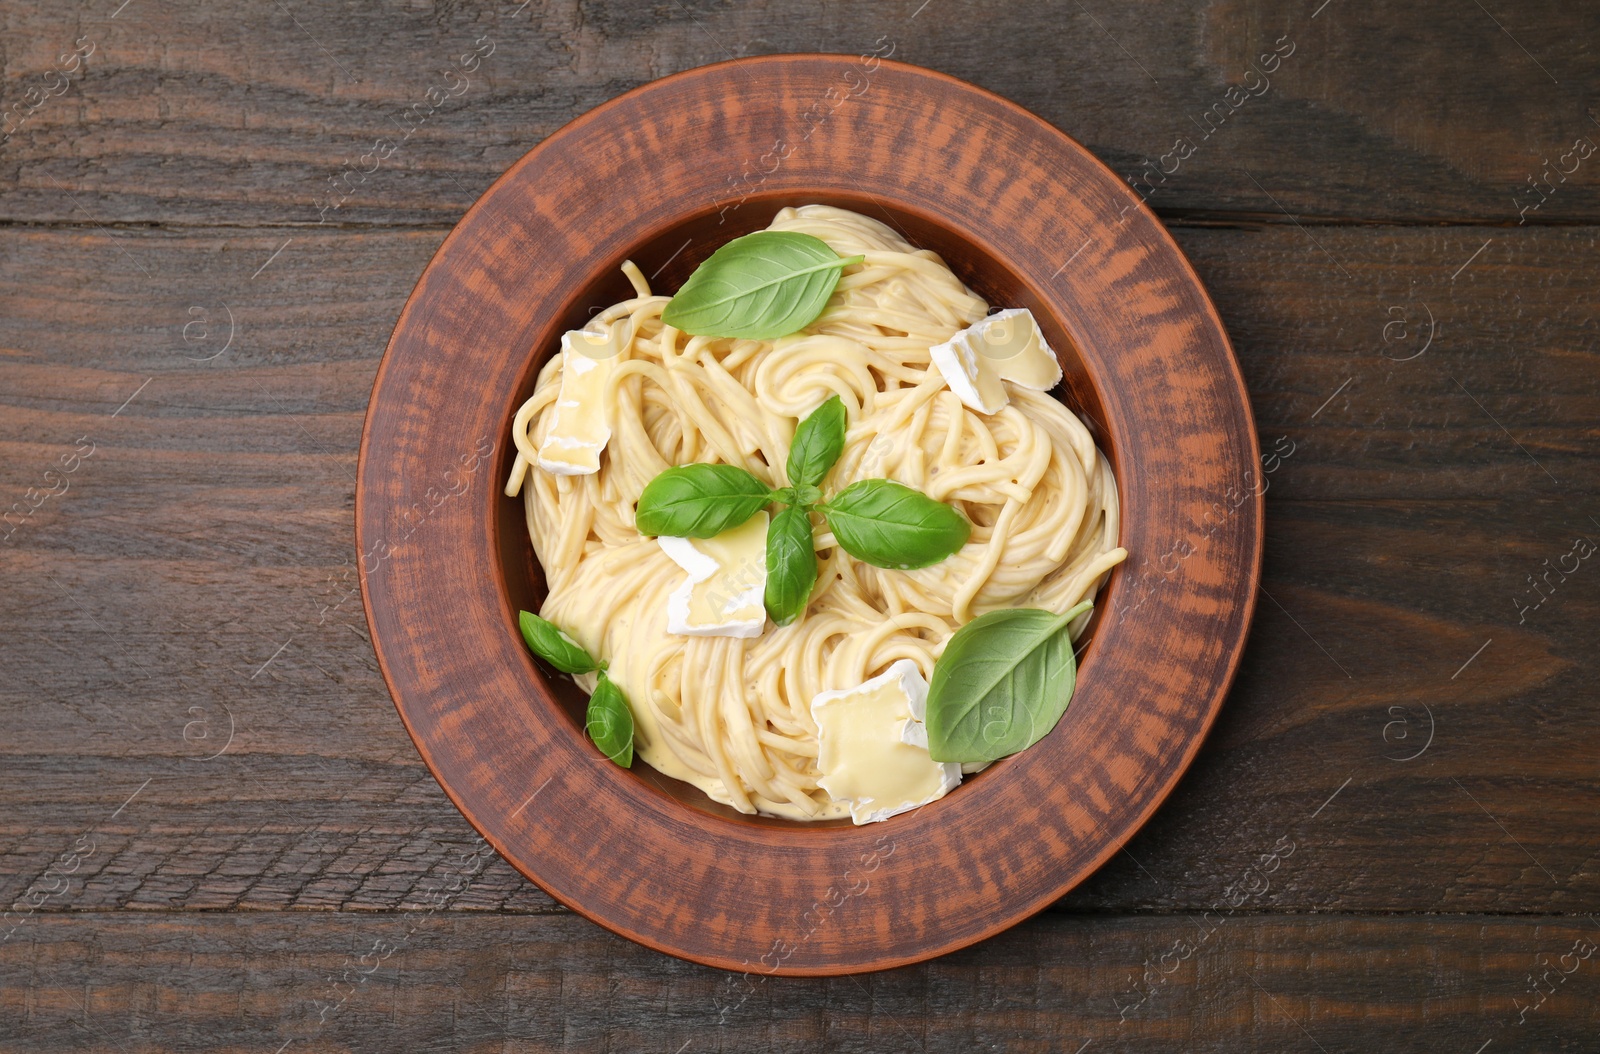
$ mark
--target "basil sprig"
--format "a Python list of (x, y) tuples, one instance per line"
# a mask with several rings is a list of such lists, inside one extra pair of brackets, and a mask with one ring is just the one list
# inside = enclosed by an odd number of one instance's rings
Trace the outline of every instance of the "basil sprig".
[(842, 453), (846, 437), (847, 414), (841, 399), (835, 394), (810, 414), (797, 426), (786, 464), (789, 481), (793, 486), (814, 488), (822, 483)]
[(841, 257), (819, 238), (798, 232), (761, 231), (726, 242), (696, 269), (663, 310), (662, 322), (689, 334), (728, 338), (773, 339), (797, 332), (819, 317), (835, 288), (843, 268), (862, 261), (864, 256)]
[(927, 697), (925, 722), (931, 757), (938, 762), (977, 763), (995, 761), (1031, 746), (1053, 729), (1067, 709), (1075, 687), (1076, 663), (1069, 625), (1093, 604), (1086, 600), (1062, 614), (1036, 609), (1010, 609), (988, 613), (961, 627), (950, 639), (935, 666)]
[(821, 490), (815, 486), (804, 485), (796, 487), (785, 487), (776, 492), (774, 500), (786, 505), (798, 505), (811, 506), (821, 501)]
[(600, 667), (576, 641), (552, 623), (531, 612), (521, 611), (519, 615), (519, 626), (524, 640), (532, 652), (563, 673), (580, 674), (596, 671)]
[(524, 610), (519, 612), (519, 626), (526, 644), (534, 654), (560, 671), (571, 674), (599, 672), (596, 686), (588, 702), (585, 725), (589, 736), (608, 759), (627, 769), (633, 761), (634, 720), (628, 703), (622, 691), (608, 676), (606, 663), (595, 661), (576, 641), (554, 624), (533, 613)]
[(746, 522), (774, 498), (774, 492), (749, 472), (737, 466), (696, 463), (670, 468), (657, 475), (642, 491), (637, 508), (636, 525), (641, 534), (697, 538), (710, 538)]
[(799, 424), (785, 467), (792, 485), (775, 491), (738, 466), (695, 464), (666, 469), (644, 488), (637, 505), (636, 524), (641, 534), (705, 538), (739, 526), (770, 502), (787, 506), (770, 521), (767, 533), (765, 606), (775, 625), (787, 625), (803, 612), (817, 576), (811, 512), (823, 514), (838, 543), (849, 555), (874, 566), (899, 570), (933, 565), (963, 547), (970, 534), (970, 525), (956, 509), (896, 482), (880, 479), (855, 482), (824, 504), (820, 487), (844, 449), (847, 413), (838, 395), (832, 397)]
[(803, 505), (792, 505), (779, 511), (769, 523), (766, 541), (766, 562), (767, 572), (764, 596), (766, 610), (776, 625), (787, 625), (803, 612), (815, 583), (817, 575), (812, 523), (809, 510)]
[(602, 671), (589, 702), (586, 714), (586, 730), (597, 747), (612, 761), (624, 768), (631, 768), (634, 750), (634, 721), (627, 702), (621, 690)]
[(970, 524), (957, 510), (900, 483), (885, 479), (856, 481), (821, 507), (839, 544), (852, 555), (877, 567), (908, 569), (924, 567), (939, 562), (963, 546), (970, 535)]

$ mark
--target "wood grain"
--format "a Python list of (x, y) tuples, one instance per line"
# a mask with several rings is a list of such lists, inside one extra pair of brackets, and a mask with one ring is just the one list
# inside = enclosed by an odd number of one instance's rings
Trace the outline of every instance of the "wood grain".
[(0, 949), (0, 1016), (16, 1023), (6, 1038), (11, 1051), (272, 1051), (293, 1040), (292, 1049), (355, 1051), (750, 1051), (1074, 1051), (1083, 1046), (1154, 1052), (1312, 1051), (1521, 1049), (1554, 1052), (1589, 1050), (1600, 978), (1599, 925), (1584, 919), (1467, 916), (1433, 920), (1362, 916), (1123, 918), (1051, 916), (1027, 922), (981, 946), (925, 964), (859, 978), (799, 979), (731, 974), (649, 954), (576, 917), (429, 917), (420, 913), (375, 915), (54, 916), (32, 922), (28, 942)]
[[(0, 776), (0, 895), (14, 897), (151, 775), (158, 777), (112, 827), (106, 855), (84, 863), (92, 882), (38, 909), (395, 908), (471, 831), (426, 774), (394, 719), (364, 636), (349, 548), (355, 444), (381, 338), (443, 232), (327, 232), (293, 243), (254, 281), (249, 277), (281, 242), (247, 231), (89, 233), (16, 229), (0, 232), (0, 271), (10, 292), (0, 478), (13, 501), (86, 431), (102, 443), (61, 497), (44, 504), (0, 550), (13, 603), (0, 610), (7, 730)], [(1279, 835), (1315, 838), (1316, 849), (1261, 901), (1274, 910), (1558, 911), (1593, 903), (1597, 812), (1585, 760), (1596, 733), (1584, 666), (1597, 595), (1579, 575), (1519, 626), (1515, 599), (1533, 602), (1527, 578), (1588, 530), (1575, 494), (1594, 493), (1592, 337), (1572, 292), (1599, 278), (1591, 232), (1547, 228), (1527, 235), (1512, 273), (1485, 259), (1485, 280), (1455, 284), (1437, 345), (1414, 362), (1383, 365), (1384, 299), (1338, 279), (1294, 228), (1179, 228), (1177, 236), (1218, 301), (1248, 377), (1265, 450), (1281, 435), (1298, 445), (1270, 478), (1265, 586), (1286, 610), (1264, 600), (1238, 684), (1192, 775), (1142, 835), (1066, 904), (1099, 911), (1204, 910)], [(1494, 232), (1358, 227), (1317, 233), (1353, 272), (1394, 289)], [(460, 907), (550, 911), (549, 898), (500, 863)], [(1558, 489), (1449, 381), (1401, 374), (1438, 354), (1567, 486)], [(221, 334), (181, 333), (191, 305), (233, 304), (240, 338), (217, 360)], [(1422, 702), (1439, 722), (1435, 746), (1410, 764), (1397, 734), (1425, 735)], [(230, 709), (239, 729), (227, 756), (201, 766), (208, 742), (182, 734), (220, 736)], [(1310, 414), (1365, 361), (1378, 365), (1314, 418)], [(1295, 327), (1373, 311), (1371, 324), (1323, 325), (1301, 342)], [(1304, 818), (1352, 772), (1356, 779), (1312, 826)], [(1561, 881), (1555, 884), (1495, 825), (1496, 820)], [(1496, 641), (1455, 681), (1449, 678), (1487, 638)], [(1456, 339), (1450, 319), (1472, 324), (1475, 339)], [(150, 376), (156, 378), (114, 419), (109, 415)]]
[[(83, 37), (97, 46), (61, 96), (50, 96), (0, 149), (5, 218), (58, 223), (452, 223), (507, 166), (562, 124), (627, 89), (673, 72), (737, 56), (793, 51), (858, 54), (891, 42), (895, 58), (949, 72), (1017, 101), (1076, 137), (1125, 177), (1143, 181), (1164, 216), (1234, 212), (1285, 223), (1284, 212), (1324, 219), (1518, 223), (1520, 206), (1541, 201), (1526, 180), (1552, 187), (1527, 223), (1592, 222), (1600, 213), (1600, 156), (1564, 177), (1543, 174), (1579, 136), (1600, 144), (1590, 89), (1600, 77), (1600, 56), (1584, 45), (1600, 34), (1600, 15), (1587, 5), (1537, 0), (1510, 10), (1425, 4), (1370, 10), (1351, 4), (1281, 6), (1258, 0), (1220, 0), (1179, 11), (1154, 11), (1098, 0), (1043, 9), (960, 0), (900, 0), (892, 5), (544, 3), (429, 8), (263, 4), (223, 0), (196, 17), (181, 6), (135, 3), (111, 20), (112, 3), (98, 4), (70, 23), (51, 7), (9, 9), (4, 15), (6, 104), (52, 79), (59, 55)], [(1294, 50), (1262, 76), (1250, 70), (1277, 46)], [(328, 212), (333, 180), (344, 201)], [(492, 48), (476, 65), (459, 59)]]
[[(1244, 222), (1226, 227), (1177, 225), (1172, 231), (1219, 306), (1244, 372), (1265, 451), (1282, 435), (1297, 445), (1272, 476), (1273, 495), (1323, 500), (1392, 497), (1479, 500), (1490, 494), (1568, 494), (1561, 482), (1592, 482), (1600, 398), (1595, 343), (1600, 323), (1583, 296), (1600, 281), (1600, 245), (1594, 228), (1329, 227), (1314, 232)], [(0, 227), (0, 279), (7, 283), (7, 329), (0, 350), (7, 373), (0, 440), (32, 443), (42, 462), (119, 405), (147, 377), (159, 378), (115, 420), (142, 447), (294, 455), (352, 480), (352, 453), (377, 360), (399, 308), (445, 231), (272, 231), (243, 228), (96, 231)], [(17, 493), (36, 482), (24, 457), (0, 464), (0, 478)], [(194, 435), (162, 424), (191, 417), (229, 417)], [(228, 330), (226, 308), (234, 313), (237, 337), (223, 355)], [(160, 498), (140, 498), (159, 516)]]
[[(1040, 113), (1137, 181), (1285, 31), (1298, 45), (1263, 97), (1249, 100), (1149, 195), (1217, 300), (1243, 366), (1263, 442), (1296, 444), (1270, 479), (1265, 601), (1234, 692), (1188, 779), (1132, 844), (1048, 916), (935, 964), (860, 979), (772, 980), (722, 1027), (708, 1003), (724, 976), (643, 951), (567, 914), (495, 860), (385, 967), (309, 1049), (952, 1049), (1349, 1050), (1532, 1050), (1587, 1050), (1594, 1027), (1588, 965), (1518, 1027), (1513, 1000), (1595, 913), (1593, 585), (1579, 573), (1518, 625), (1535, 574), (1584, 531), (1595, 489), (1595, 178), (1592, 159), (1517, 223), (1551, 152), (1593, 128), (1595, 11), (1580, 5), (1281, 5), (1221, 0), (1183, 11), (1086, 0), (1080, 5), (596, 4), (484, 5), (160, 5), (135, 2), (0, 9), (0, 111), (20, 102), (78, 37), (97, 43), (86, 70), (0, 147), (0, 498), (19, 502), (78, 435), (93, 433), (98, 453), (0, 547), (8, 603), (0, 606), (0, 893), (12, 903), (85, 833), (100, 847), (0, 950), (0, 1048), (270, 1051), (317, 1022), (314, 998), (376, 939), (402, 937), (474, 842), (397, 727), (349, 602), (354, 449), (378, 353), (416, 277), (461, 212), (524, 150), (579, 113), (653, 77), (738, 54), (800, 49), (860, 53), (887, 34), (899, 57), (976, 81)], [(1298, 849), (1198, 954), (1193, 978), (1116, 1024), (1146, 958), (1167, 950), (1283, 836)], [(448, 62), (487, 33), (497, 45), (466, 93), (443, 103), (338, 209), (316, 212), (341, 168), (403, 125)], [(212, 762), (184, 761), (212, 743), (226, 706), (243, 715), (230, 751)], [(1427, 353), (1399, 363), (1418, 346), (1424, 304), (1442, 321)], [(1417, 761), (1389, 761), (1418, 740), (1433, 715), (1437, 734)], [(222, 356), (215, 324), (227, 304), (240, 336)]]

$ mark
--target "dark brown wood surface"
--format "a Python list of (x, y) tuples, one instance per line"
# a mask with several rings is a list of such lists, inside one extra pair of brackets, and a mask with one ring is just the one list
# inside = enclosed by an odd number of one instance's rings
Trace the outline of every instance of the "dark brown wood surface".
[[(97, 50), (0, 148), (0, 479), (7, 506), (59, 486), (1, 542), (0, 897), (0, 1050), (229, 1050), (561, 1049), (1162, 1050), (1595, 1050), (1597, 961), (1561, 963), (1600, 915), (1600, 738), (1590, 637), (1600, 610), (1594, 567), (1550, 573), (1579, 537), (1597, 541), (1597, 157), (1557, 184), (1540, 174), (1593, 125), (1595, 10), (1576, 5), (1293, 6), (1227, 3), (1178, 12), (1121, 5), (660, 5), (440, 7), (132, 3), (5, 8), (3, 107), (17, 104), (85, 34)], [(803, 49), (860, 52), (887, 34), (899, 57), (971, 79), (1043, 114), (1123, 173), (1137, 173), (1243, 76), (1244, 60), (1288, 32), (1298, 50), (1151, 198), (1210, 289), (1239, 353), (1265, 451), (1290, 451), (1270, 476), (1265, 591), (1239, 680), (1193, 770), (1129, 848), (1044, 917), (936, 963), (852, 980), (768, 980), (729, 1014), (729, 975), (649, 953), (563, 912), (502, 862), (474, 857), (474, 835), (423, 768), (386, 698), (356, 598), (351, 530), (356, 445), (377, 359), (406, 295), (451, 224), (497, 174), (561, 122), (648, 78), (737, 54)], [(486, 33), (496, 45), (471, 81), (317, 227), (329, 180), (385, 134)], [(1181, 940), (1210, 933), (1161, 985)], [(94, 454), (47, 480), (85, 435)], [(363, 985), (377, 939), (399, 944)], [(1295, 849), (1263, 876), (1261, 855)]]

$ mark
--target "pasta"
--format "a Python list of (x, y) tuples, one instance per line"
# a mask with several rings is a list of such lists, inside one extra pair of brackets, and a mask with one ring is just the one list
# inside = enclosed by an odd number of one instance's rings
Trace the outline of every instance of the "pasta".
[[(823, 313), (800, 333), (770, 341), (687, 336), (660, 320), (669, 298), (655, 293), (631, 260), (623, 268), (637, 294), (598, 313), (586, 329), (615, 340), (620, 351), (604, 380), (604, 408), (611, 432), (597, 473), (557, 476), (534, 467), (555, 415), (564, 357), (552, 357), (511, 426), (518, 453), (505, 493), (523, 498), (529, 535), (550, 587), (541, 614), (610, 666), (608, 674), (632, 703), (637, 754), (662, 773), (688, 782), (737, 811), (819, 821), (850, 814), (818, 786), (818, 731), (809, 704), (820, 693), (856, 686), (899, 660), (912, 660), (926, 678), (954, 631), (984, 612), (1023, 606), (1061, 613), (1094, 594), (1125, 553), (1118, 546), (1118, 497), (1110, 466), (1075, 413), (1048, 393), (1012, 387), (1009, 404), (990, 416), (965, 407), (930, 361), (930, 348), (985, 317), (989, 310), (932, 251), (915, 249), (887, 225), (844, 209), (812, 205), (780, 210), (769, 229), (814, 235), (842, 256), (864, 254), (864, 261), (846, 268)], [(824, 522), (814, 530), (820, 575), (804, 614), (788, 626), (767, 625), (759, 637), (685, 636), (668, 632), (668, 596), (686, 577), (655, 540), (639, 535), (633, 512), (644, 486), (669, 467), (701, 461), (737, 465), (778, 488), (798, 420), (835, 394), (849, 412), (844, 450), (828, 478), (828, 490), (873, 477), (894, 479), (958, 509), (971, 523), (970, 540), (950, 558), (915, 571), (874, 567), (845, 554)], [(596, 675), (584, 674), (578, 682), (592, 692)]]

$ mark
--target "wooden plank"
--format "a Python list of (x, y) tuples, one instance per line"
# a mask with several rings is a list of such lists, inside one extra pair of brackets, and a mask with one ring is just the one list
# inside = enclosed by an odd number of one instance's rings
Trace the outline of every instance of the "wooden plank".
[[(1217, 303), (1241, 361), (1266, 450), (1291, 451), (1271, 477), (1275, 494), (1309, 498), (1472, 498), (1508, 492), (1566, 496), (1593, 482), (1595, 421), (1600, 420), (1600, 371), (1595, 368), (1597, 321), (1585, 297), (1600, 281), (1600, 236), (1595, 229), (1371, 228), (1332, 229), (1179, 227), (1174, 231)], [(445, 232), (53, 231), (14, 228), (0, 233), (0, 278), (8, 287), (0, 441), (33, 444), (3, 482), (20, 490), (39, 482), (28, 472), (75, 438), (113, 412), (146, 378), (158, 378), (116, 422), (143, 446), (287, 452), (303, 459), (351, 456), (377, 360), (406, 296)], [(233, 422), (186, 433), (165, 422), (233, 413)]]
[(86, 915), (40, 917), (0, 949), (0, 1009), (9, 1051), (145, 1051), (404, 1050), (517, 1050), (794, 1051), (1074, 1051), (1102, 1048), (1133, 1051), (1344, 1050), (1591, 1050), (1600, 976), (1600, 925), (1587, 918), (1445, 917), (1040, 917), (975, 947), (923, 965), (866, 976), (803, 980), (726, 973), (681, 962), (635, 946), (576, 917), (439, 917), (420, 912), (376, 915)]
[(1586, 292), (1600, 276), (1600, 245), (1592, 228), (1540, 232), (1479, 228), (1298, 230), (1223, 234), (1180, 228), (1174, 232), (1218, 304), (1245, 373), (1265, 451), (1282, 435), (1296, 447), (1272, 480), (1286, 495), (1305, 498), (1478, 497), (1518, 493), (1574, 497), (1592, 484), (1594, 423), (1600, 416), (1600, 371), (1595, 365), (1597, 323)]
[[(1086, 908), (1199, 910), (1216, 905), (1261, 856), (1286, 839), (1295, 858), (1260, 903), (1281, 910), (1582, 910), (1600, 888), (1600, 800), (1590, 775), (1597, 726), (1587, 672), (1588, 627), (1600, 613), (1593, 591), (1578, 577), (1517, 627), (1501, 559), (1478, 545), (1482, 508), (1459, 502), (1361, 508), (1286, 501), (1271, 505), (1272, 538), (1258, 623), (1236, 690), (1190, 775), (1145, 831), (1066, 905)], [(51, 910), (270, 907), (392, 908), (418, 896), (440, 861), (472, 835), (422, 766), (392, 711), (352, 605), (318, 625), (309, 593), (336, 569), (239, 566), (225, 561), (77, 558), (62, 565), (11, 559), (16, 607), (3, 621), (11, 680), (0, 699), (11, 720), (0, 792), (12, 805), (0, 822), (1, 896), (19, 898), (81, 834), (101, 848)], [(1500, 544), (1535, 554), (1550, 542), (1555, 507), (1499, 510)], [(502, 864), (467, 907), (544, 911), (551, 903)], [(1431, 554), (1411, 568), (1392, 569), (1394, 551)], [(147, 780), (153, 781), (118, 818), (110, 815)], [(1461, 583), (1446, 595), (1433, 586), (1445, 574)]]
[[(671, 72), (740, 55), (788, 51), (861, 52), (893, 44), (893, 57), (967, 78), (1036, 111), (1085, 143), (1169, 216), (1239, 212), (1282, 223), (1285, 211), (1319, 218), (1554, 223), (1600, 218), (1600, 158), (1573, 153), (1576, 140), (1600, 141), (1583, 87), (1597, 82), (1600, 14), (1589, 6), (1542, 0), (1503, 10), (1428, 3), (1382, 8), (1237, 0), (1183, 12), (1091, 0), (1050, 10), (958, 0), (872, 5), (591, 4), (576, 2), (387, 11), (379, 19), (360, 6), (226, 2), (209, 5), (204, 18), (161, 4), (101, 5), (72, 21), (45, 4), (5, 12), (4, 143), (0, 148), (4, 220), (76, 223), (451, 223), (502, 170), (560, 125), (626, 89)], [(727, 160), (734, 180), (743, 159)]]
[[(0, 278), (9, 292), (0, 400), (0, 485), (17, 501), (89, 435), (95, 450), (0, 548), (11, 603), (0, 609), (0, 711), (8, 717), (0, 779), (0, 896), (16, 902), (85, 834), (98, 847), (47, 911), (318, 908), (385, 910), (412, 904), (472, 833), (426, 773), (393, 713), (364, 635), (350, 546), (354, 455), (376, 357), (407, 292), (443, 232), (339, 231), (276, 237), (249, 230), (70, 232), (15, 228), (0, 232)], [(1593, 323), (1575, 307), (1595, 277), (1594, 231), (1318, 230), (1318, 241), (1356, 277), (1344, 280), (1298, 229), (1181, 229), (1180, 238), (1215, 294), (1236, 341), (1268, 450), (1280, 434), (1296, 444), (1271, 479), (1265, 595), (1237, 688), (1194, 770), (1150, 826), (1065, 906), (1092, 910), (1207, 910), (1284, 837), (1298, 848), (1255, 906), (1280, 910), (1574, 911), (1594, 904), (1600, 817), (1591, 773), (1597, 722), (1585, 673), (1599, 598), (1586, 574), (1552, 572), (1579, 534), (1600, 540), (1583, 498), (1595, 491)], [(1385, 362), (1421, 345), (1382, 340), (1386, 310), (1430, 266), (1442, 293), (1419, 293), (1441, 319), (1434, 346), (1410, 362)], [(549, 899), (497, 861), (460, 908), (553, 911)], [(1175, 525), (1169, 552), (1137, 555), (1129, 588), (1182, 588), (1184, 546), (1205, 544), (1201, 525)], [(1481, 235), (1496, 241), (1453, 285), (1445, 281)], [(1447, 380), (1467, 381), (1482, 410)]]
[[(1576, 536), (1598, 540), (1595, 321), (1600, 161), (1572, 144), (1600, 142), (1593, 4), (1363, 5), (1226, 0), (1189, 11), (1091, 1), (1051, 7), (912, 0), (890, 5), (555, 3), (386, 7), (216, 1), (203, 11), (101, 0), (76, 11), (11, 4), (0, 23), (0, 504), (43, 502), (0, 533), (0, 717), (0, 1048), (7, 1050), (1063, 1050), (1592, 1050), (1599, 933), (1591, 634), (1600, 602), (1588, 573), (1564, 571)], [(858, 978), (795, 980), (721, 974), (646, 951), (566, 912), (482, 847), (419, 762), (374, 668), (350, 563), (355, 447), (377, 358), (410, 287), (450, 225), (500, 172), (564, 122), (640, 82), (732, 55), (794, 50), (860, 52), (889, 41), (896, 57), (959, 75), (1020, 102), (1085, 142), (1173, 224), (1233, 335), (1272, 466), (1267, 561), (1256, 631), (1230, 702), (1187, 779), (1127, 849), (1052, 911), (977, 947), (921, 966)], [(1174, 524), (1170, 551), (1136, 555), (1126, 590), (1183, 588), (1185, 547), (1205, 545), (1205, 524)], [(1263, 91), (1250, 60), (1292, 41)]]

